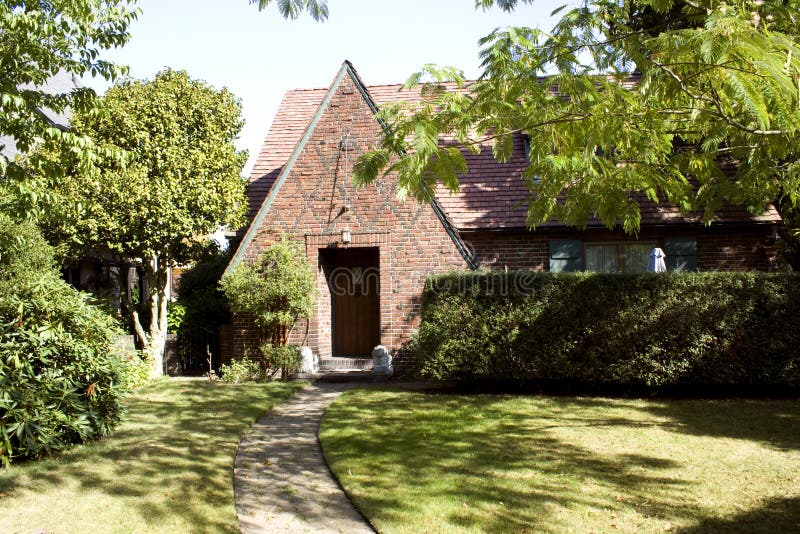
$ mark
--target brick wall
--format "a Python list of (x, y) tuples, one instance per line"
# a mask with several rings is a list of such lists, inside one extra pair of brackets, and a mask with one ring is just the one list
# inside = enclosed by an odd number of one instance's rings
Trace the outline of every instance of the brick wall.
[(698, 236), (697, 245), (698, 269), (702, 271), (716, 270), (727, 271), (750, 271), (754, 270), (769, 271), (774, 268), (777, 254), (774, 237), (770, 225), (761, 227), (739, 228), (727, 232), (723, 231), (709, 232)]
[[(376, 145), (383, 133), (368, 105), (349, 76), (345, 76), (335, 92), (249, 245), (243, 252), (245, 261), (255, 260), (263, 249), (284, 235), (303, 244), (310, 264), (317, 274), (318, 297), (313, 316), (308, 323), (308, 345), (323, 358), (332, 354), (331, 299), (319, 251), (331, 248), (345, 249), (359, 247), (377, 248), (379, 252), (379, 275), (381, 342), (397, 354), (419, 323), (420, 297), (426, 277), (432, 273), (467, 267), (430, 205), (410, 200), (403, 202), (397, 199), (396, 182), (391, 176), (379, 179), (369, 187), (353, 188), (351, 174), (352, 165), (360, 154)], [(257, 336), (247, 316), (234, 316), (232, 325), (233, 353), (239, 355), (254, 347)], [(296, 325), (290, 342), (300, 343), (306, 334), (306, 323)], [(343, 243), (342, 230), (350, 230), (351, 243)]]

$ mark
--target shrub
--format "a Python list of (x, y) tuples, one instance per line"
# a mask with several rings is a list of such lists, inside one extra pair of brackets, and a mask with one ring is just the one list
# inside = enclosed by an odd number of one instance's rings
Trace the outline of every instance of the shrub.
[(302, 358), (299, 347), (290, 345), (278, 346), (273, 346), (269, 343), (265, 343), (260, 348), (268, 376), (275, 377), (279, 372), (282, 378), (287, 378), (296, 373), (300, 366)]
[(283, 240), (267, 248), (256, 263), (240, 263), (229, 273), (223, 277), (220, 286), (230, 302), (231, 310), (236, 313), (248, 314), (253, 320), (258, 329), (260, 346), (266, 368), (283, 370), (282, 377), (286, 380), (290, 375), (287, 371), (296, 367), (290, 350), (278, 350), (286, 344), (291, 327), (301, 318), (308, 318), (313, 310), (313, 304), (316, 296), (315, 277), (299, 243)]
[(245, 358), (240, 359), (234, 359), (228, 364), (222, 364), (220, 367), (221, 379), (226, 382), (238, 384), (240, 383), (264, 380), (266, 375), (259, 362)]
[(423, 375), (431, 378), (462, 381), (533, 382), (569, 382), (592, 385), (655, 387), (714, 385), (721, 386), (742, 385), (800, 387), (800, 277), (791, 274), (721, 273), (610, 275), (581, 273), (555, 274), (519, 271), (504, 273), (456, 273), (428, 278), (423, 298), (421, 326), (411, 345)]
[(133, 391), (145, 385), (150, 381), (153, 365), (151, 361), (143, 351), (136, 351), (135, 353), (121, 356), (121, 364), (122, 374), (120, 384), (125, 391)]
[(52, 251), (30, 224), (17, 224), (0, 214), (0, 463), (6, 465), (16, 460), (35, 457), (108, 433), (120, 419), (125, 368), (119, 355), (111, 348), (118, 332), (114, 319), (93, 305), (90, 297), (76, 291), (60, 279), (52, 264)]
[(186, 322), (186, 314), (187, 310), (185, 306), (178, 302), (168, 301), (167, 306), (168, 310), (167, 315), (167, 320), (168, 326), (166, 331), (170, 334), (177, 334), (181, 328), (183, 328)]

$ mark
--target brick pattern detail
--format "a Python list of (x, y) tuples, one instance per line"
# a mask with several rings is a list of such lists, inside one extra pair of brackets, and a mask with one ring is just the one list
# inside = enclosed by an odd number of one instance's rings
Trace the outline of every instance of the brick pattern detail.
[[(263, 249), (284, 235), (303, 244), (310, 264), (317, 274), (318, 298), (313, 316), (307, 323), (296, 325), (290, 341), (302, 343), (308, 329), (307, 344), (322, 357), (331, 356), (331, 311), (330, 294), (321, 263), (320, 250), (331, 248), (375, 247), (379, 249), (381, 342), (397, 355), (419, 323), (420, 297), (426, 277), (432, 273), (467, 267), (463, 259), (430, 205), (411, 200), (403, 202), (397, 199), (396, 182), (392, 176), (384, 177), (369, 187), (353, 188), (351, 176), (352, 165), (360, 154), (377, 144), (382, 134), (381, 127), (351, 78), (346, 75), (337, 88), (314, 130), (281, 187), (279, 192), (244, 254), (244, 261), (254, 261)], [(244, 354), (255, 348), (256, 333), (247, 317), (238, 315), (233, 318), (233, 350), (235, 354)], [(342, 230), (349, 230), (352, 236), (349, 244), (342, 243)]]

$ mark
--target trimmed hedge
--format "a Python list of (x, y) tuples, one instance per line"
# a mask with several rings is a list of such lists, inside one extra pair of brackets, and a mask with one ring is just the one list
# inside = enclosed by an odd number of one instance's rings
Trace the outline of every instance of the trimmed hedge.
[(617, 275), (583, 273), (559, 274), (514, 271), (508, 272), (451, 273), (428, 278), (422, 301), (422, 323), (411, 345), (423, 376), (443, 380), (510, 383), (553, 382), (596, 386), (660, 388), (678, 386), (778, 386), (792, 388), (800, 387), (800, 276), (792, 274), (736, 273), (700, 273)]

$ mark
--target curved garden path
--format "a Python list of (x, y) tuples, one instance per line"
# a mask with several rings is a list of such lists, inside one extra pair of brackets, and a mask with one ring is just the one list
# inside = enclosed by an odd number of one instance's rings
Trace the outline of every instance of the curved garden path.
[(356, 384), (344, 383), (314, 383), (295, 393), (288, 401), (261, 417), (244, 436), (236, 454), (234, 473), (235, 500), (241, 531), (247, 534), (261, 532), (327, 532), (370, 533), (375, 532), (352, 504), (330, 472), (323, 458), (317, 435), (323, 411), (342, 393)]

